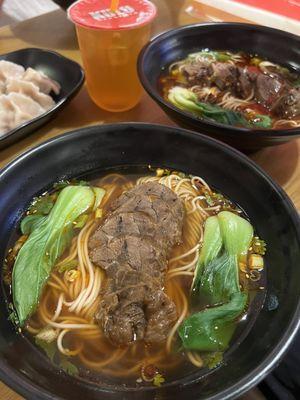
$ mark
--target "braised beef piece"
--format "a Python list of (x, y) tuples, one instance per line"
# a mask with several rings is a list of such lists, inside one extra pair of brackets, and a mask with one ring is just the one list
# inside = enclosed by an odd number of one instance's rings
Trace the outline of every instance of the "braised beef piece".
[(272, 112), (273, 111), (275, 115), (277, 115), (282, 118), (290, 118), (290, 119), (295, 117), (300, 116), (300, 88), (289, 88), (275, 103), (272, 108)]
[(95, 244), (95, 236), (97, 233), (97, 247), (90, 251), (93, 262), (105, 269), (108, 276), (113, 278), (116, 270), (122, 266), (127, 266), (133, 270), (139, 271), (143, 267), (144, 263), (147, 263), (147, 267), (150, 269), (153, 276), (157, 277), (164, 273), (166, 266), (165, 262), (166, 256), (166, 249), (158, 246), (157, 243), (144, 237), (126, 235), (116, 238), (103, 235), (103, 231), (98, 233), (96, 232), (93, 239)]
[(264, 74), (258, 74), (256, 79), (255, 88), (255, 96), (258, 101), (263, 105), (270, 106), (274, 101), (278, 99), (284, 89), (285, 85), (286, 85), (284, 81), (278, 76), (271, 76)]
[(134, 341), (143, 339), (148, 343), (160, 342), (166, 338), (177, 317), (175, 305), (163, 291), (164, 280), (170, 251), (175, 244), (180, 242), (184, 215), (184, 209), (181, 199), (171, 190), (164, 186), (154, 182), (148, 182), (137, 186), (121, 195), (112, 205), (105, 221), (96, 230), (89, 240), (90, 257), (93, 262), (105, 270), (107, 277), (107, 282), (96, 318), (103, 330), (105, 335), (116, 345), (127, 345)]
[(210, 85), (210, 78), (213, 72), (213, 70), (210, 62), (206, 60), (201, 60), (203, 61), (194, 61), (190, 63), (185, 64), (183, 68), (183, 72), (187, 79), (190, 84), (195, 85), (205, 86)]
[(240, 98), (244, 99), (248, 98), (251, 94), (253, 90), (254, 84), (255, 81), (257, 76), (256, 74), (249, 71), (246, 67), (242, 68), (243, 67), (237, 67), (237, 79), (235, 87), (235, 94)]
[(161, 290), (157, 290), (149, 293), (147, 297), (147, 313), (146, 313), (148, 324), (147, 322), (147, 327), (145, 337), (146, 342), (160, 342), (166, 339), (166, 332), (169, 332), (173, 324), (169, 321), (175, 321), (177, 317), (176, 308), (173, 302), (171, 302), (165, 293)]
[(217, 62), (213, 64), (213, 69), (212, 82), (221, 90), (231, 90), (235, 87), (237, 79), (237, 67), (231, 64), (219, 62)]

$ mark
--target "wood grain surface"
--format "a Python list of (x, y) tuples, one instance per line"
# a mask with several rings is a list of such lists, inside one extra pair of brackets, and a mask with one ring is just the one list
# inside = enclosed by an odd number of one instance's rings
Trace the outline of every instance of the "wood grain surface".
[[(17, 156), (27, 150), (52, 137), (77, 128), (90, 125), (105, 123), (127, 121), (137, 121), (175, 125), (152, 100), (145, 92), (139, 105), (132, 110), (122, 113), (109, 113), (98, 108), (90, 99), (84, 86), (72, 102), (48, 124), (21, 141), (0, 152), (0, 167), (4, 166)], [(81, 63), (80, 55), (73, 26), (67, 19), (64, 11), (58, 10), (20, 23), (14, 26), (6, 26), (0, 29), (0, 54), (27, 47), (36, 47), (52, 49), (57, 51), (65, 56)], [(287, 144), (262, 150), (251, 157), (284, 188), (296, 206), (300, 210), (300, 189), (299, 185), (300, 177), (300, 140)], [(184, 12), (189, 2), (180, 0), (156, 0), (159, 9), (159, 13), (153, 28), (153, 34), (181, 23), (196, 22)], [(16, 400), (22, 398), (0, 382), (0, 400)], [(242, 397), (243, 400), (259, 400), (263, 398), (258, 390), (254, 389)]]

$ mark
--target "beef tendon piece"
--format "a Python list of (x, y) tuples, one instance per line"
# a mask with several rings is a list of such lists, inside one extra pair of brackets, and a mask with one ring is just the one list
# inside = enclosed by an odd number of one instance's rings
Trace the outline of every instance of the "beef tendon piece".
[(177, 318), (176, 306), (163, 290), (169, 255), (173, 246), (181, 241), (184, 212), (184, 206), (180, 198), (169, 188), (154, 182), (138, 185), (121, 195), (111, 206), (107, 216), (103, 223), (98, 227), (89, 240), (89, 249), (91, 260), (98, 266), (104, 269), (107, 277), (106, 284), (102, 294), (99, 309), (95, 316), (105, 335), (113, 343), (117, 345), (128, 345), (137, 340), (144, 340), (148, 343), (157, 343), (165, 340)]

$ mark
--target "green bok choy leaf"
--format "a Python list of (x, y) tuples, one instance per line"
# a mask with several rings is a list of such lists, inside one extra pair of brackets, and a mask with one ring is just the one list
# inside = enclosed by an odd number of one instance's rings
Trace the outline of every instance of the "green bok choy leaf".
[(203, 244), (195, 272), (195, 279), (193, 285), (193, 291), (205, 300), (205, 304), (212, 305), (223, 303), (230, 300), (232, 294), (239, 291), (238, 258), (243, 255), (247, 254), (253, 235), (253, 229), (251, 225), (248, 221), (233, 213), (228, 211), (222, 211), (216, 216), (210, 217), (206, 220), (205, 227)]
[(223, 242), (219, 222), (217, 216), (212, 216), (207, 219), (205, 225), (203, 244), (199, 257), (199, 260), (196, 266), (192, 287), (197, 287), (200, 283), (201, 278), (204, 266), (208, 265), (213, 260), (217, 257), (221, 250)]
[(257, 114), (252, 121), (246, 119), (240, 112), (236, 111), (228, 110), (220, 106), (199, 101), (196, 94), (189, 89), (178, 86), (175, 86), (169, 90), (168, 99), (171, 103), (180, 109), (191, 112), (201, 117), (208, 118), (220, 123), (235, 126), (240, 126), (248, 128), (270, 128), (272, 124), (272, 120), (269, 116)]
[(245, 219), (231, 212), (227, 211), (223, 211), (218, 214), (218, 218), (219, 222), (225, 249), (229, 254), (239, 257), (239, 256), (247, 254), (251, 241), (253, 237), (253, 228), (251, 224)]
[(179, 328), (179, 335), (185, 348), (194, 350), (207, 351), (224, 351), (228, 345), (235, 328), (235, 320), (243, 311), (247, 302), (247, 293), (241, 293), (239, 282), (238, 267), (238, 259), (247, 253), (253, 237), (253, 228), (248, 221), (229, 211), (224, 211), (215, 216), (206, 219), (203, 243), (195, 273), (195, 278), (193, 284), (193, 295), (206, 305), (205, 309), (188, 317)]
[(18, 316), (20, 325), (23, 325), (26, 320), (35, 310), (37, 306), (44, 286), (55, 264), (66, 248), (70, 245), (74, 232), (77, 220), (84, 214), (93, 211), (100, 203), (105, 193), (103, 189), (84, 186), (68, 186), (61, 191), (53, 207), (47, 216), (39, 215), (29, 215), (22, 220), (21, 228), (23, 232), (29, 235), (27, 240), (21, 248), (17, 256), (13, 270), (12, 282), (13, 300)]
[(235, 293), (229, 302), (217, 307), (208, 308), (192, 315), (183, 322), (179, 329), (179, 335), (185, 348), (190, 350), (213, 351), (223, 351), (227, 348), (235, 328), (235, 321), (246, 306), (247, 300), (247, 295), (244, 293)]

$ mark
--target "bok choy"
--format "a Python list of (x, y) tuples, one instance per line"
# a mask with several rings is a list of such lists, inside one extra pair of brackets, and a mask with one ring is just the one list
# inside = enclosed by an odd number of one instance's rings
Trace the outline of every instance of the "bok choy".
[(221, 351), (225, 350), (229, 343), (235, 328), (235, 321), (240, 315), (242, 310), (246, 307), (247, 299), (247, 295), (244, 293), (235, 293), (229, 302), (217, 307), (208, 308), (192, 315), (186, 319), (180, 328), (179, 333), (184, 347), (190, 350), (213, 351)]
[(180, 109), (194, 113), (198, 116), (208, 118), (220, 123), (235, 126), (240, 126), (248, 128), (270, 128), (272, 124), (272, 120), (269, 116), (257, 114), (250, 122), (239, 112), (226, 109), (220, 106), (199, 101), (196, 94), (191, 90), (178, 86), (176, 86), (169, 90), (168, 99), (171, 103)]
[(253, 237), (253, 228), (248, 221), (229, 211), (223, 211), (216, 216), (210, 217), (206, 220), (203, 244), (196, 269), (193, 285), (193, 293), (196, 300), (206, 305), (205, 309), (188, 317), (179, 328), (179, 335), (185, 348), (194, 350), (207, 351), (224, 351), (227, 347), (234, 331), (236, 318), (242, 314), (247, 302), (247, 294), (241, 292), (238, 273), (239, 269), (238, 264), (240, 257), (246, 255)]
[(23, 325), (26, 320), (35, 310), (38, 303), (44, 286), (56, 262), (70, 244), (78, 221), (82, 215), (95, 210), (99, 205), (105, 193), (103, 189), (84, 186), (67, 186), (59, 194), (55, 203), (48, 215), (29, 215), (22, 220), (21, 229), (24, 234), (29, 235), (27, 240), (21, 248), (17, 256), (13, 269), (12, 284), (13, 298), (14, 304), (19, 320), (20, 325)]

